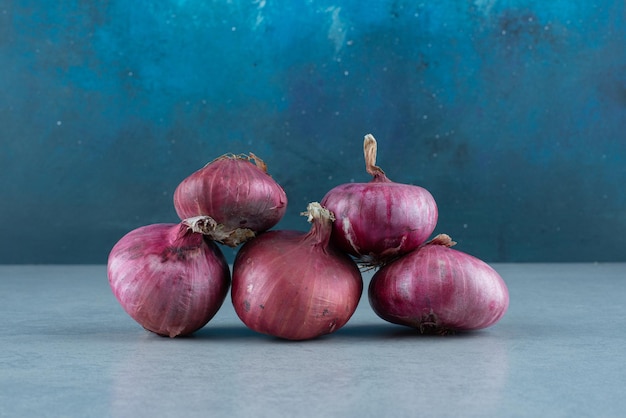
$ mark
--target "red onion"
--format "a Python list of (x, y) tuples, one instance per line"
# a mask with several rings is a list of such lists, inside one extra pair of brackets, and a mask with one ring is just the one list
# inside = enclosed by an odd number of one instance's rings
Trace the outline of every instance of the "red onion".
[(182, 220), (202, 215), (212, 218), (213, 222), (207, 223), (210, 228), (202, 231), (212, 239), (232, 247), (236, 246), (252, 238), (255, 234), (269, 229), (278, 223), (284, 215), (287, 207), (287, 197), (285, 191), (267, 172), (267, 166), (261, 159), (251, 153), (249, 157), (232, 155), (225, 155), (209, 163), (182, 181), (175, 190), (174, 197), (175, 210)]
[(434, 230), (438, 216), (437, 206), (430, 192), (419, 186), (396, 183), (388, 179), (382, 169), (376, 166), (377, 145), (373, 135), (367, 134), (364, 141), (364, 153), (367, 172), (374, 177), (369, 183), (351, 183), (339, 185), (328, 192), (320, 203), (335, 214), (336, 218), (333, 228), (332, 240), (342, 250), (356, 257), (366, 264), (380, 265), (400, 255), (410, 252), (425, 242)]
[(156, 224), (144, 226), (129, 232), (116, 243), (109, 256), (107, 269), (109, 282), (115, 296), (123, 308), (132, 318), (146, 329), (162, 336), (176, 337), (190, 334), (205, 326), (218, 311), (226, 297), (230, 283), (230, 271), (226, 260), (217, 245), (200, 234), (194, 231), (199, 218), (195, 222), (185, 221), (179, 224)]
[(503, 317), (509, 305), (509, 293), (505, 283), (497, 272), (486, 263), (470, 255), (450, 248), (455, 244), (447, 235), (441, 234), (418, 249), (384, 266), (373, 275), (368, 291), (370, 304), (378, 316), (387, 321), (416, 328), (425, 333), (444, 333), (457, 330), (472, 330), (481, 329), (493, 325)]
[(257, 332), (291, 340), (301, 340), (310, 339), (336, 331), (345, 325), (356, 309), (363, 289), (363, 284), (359, 268), (350, 257), (329, 245), (333, 214), (316, 203), (310, 203), (306, 213), (312, 225), (308, 233), (296, 231), (268, 231), (243, 245), (235, 259), (233, 269), (232, 301), (237, 314), (247, 327)]

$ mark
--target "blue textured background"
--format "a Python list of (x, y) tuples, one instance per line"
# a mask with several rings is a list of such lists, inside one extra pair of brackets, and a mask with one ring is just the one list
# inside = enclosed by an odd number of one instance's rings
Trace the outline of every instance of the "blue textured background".
[(149, 223), (177, 221), (171, 197), (179, 181), (220, 154), (255, 152), (268, 163), (270, 173), (285, 189), (290, 200), (287, 216), (277, 227), (306, 230), (309, 226), (299, 212), (338, 183), (369, 180), (362, 159), (362, 137), (371, 131), (379, 141), (379, 163), (393, 181), (418, 184), (430, 190), (439, 204), (440, 220), (436, 232), (446, 232), (459, 242), (457, 248), (489, 261), (626, 261), (626, 160), (626, 10), (624, 1), (573, 2), (569, 0), (379, 1), (302, 1), (90, 1), (0, 0), (0, 263), (104, 263), (112, 245), (129, 230)]

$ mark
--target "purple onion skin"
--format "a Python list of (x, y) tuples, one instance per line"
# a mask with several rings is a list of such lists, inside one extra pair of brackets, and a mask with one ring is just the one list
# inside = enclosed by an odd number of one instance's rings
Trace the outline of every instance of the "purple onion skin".
[(363, 289), (361, 273), (356, 264), (349, 256), (328, 246), (330, 227), (322, 233), (315, 223), (309, 233), (279, 230), (266, 232), (243, 245), (235, 259), (233, 269), (232, 302), (237, 315), (247, 327), (257, 332), (289, 340), (307, 340), (335, 332), (346, 324), (357, 308)]
[(115, 296), (125, 311), (137, 322), (146, 329), (159, 335), (172, 337), (189, 335), (205, 326), (221, 307), (226, 297), (230, 284), (230, 271), (226, 260), (217, 245), (200, 234), (191, 232), (186, 225), (182, 224), (156, 224), (144, 226), (129, 232), (116, 243), (109, 255), (107, 270), (110, 285)]
[(329, 191), (320, 203), (335, 214), (336, 220), (333, 225), (332, 241), (343, 251), (363, 261), (374, 264), (381, 264), (417, 248), (426, 241), (435, 229), (438, 218), (438, 210), (433, 196), (424, 188), (417, 186), (391, 182), (382, 174), (368, 183), (349, 183), (338, 186)]
[(261, 168), (248, 159), (238, 156), (223, 156), (213, 161), (184, 179), (174, 191), (174, 207), (181, 220), (202, 215), (209, 216), (229, 231), (245, 228), (258, 233), (269, 229), (278, 223), (285, 214), (287, 206), (287, 196), (282, 188), (265, 170), (265, 166), (259, 158), (254, 159), (261, 162)]
[(509, 297), (507, 286), (499, 274), (486, 263), (470, 255), (436, 243), (441, 236), (438, 236), (430, 243), (384, 266), (373, 275), (368, 290), (369, 302), (376, 314), (386, 321), (419, 329), (423, 333), (438, 333), (443, 334), (453, 331), (468, 331), (481, 329), (491, 326), (500, 320), (508, 309)]

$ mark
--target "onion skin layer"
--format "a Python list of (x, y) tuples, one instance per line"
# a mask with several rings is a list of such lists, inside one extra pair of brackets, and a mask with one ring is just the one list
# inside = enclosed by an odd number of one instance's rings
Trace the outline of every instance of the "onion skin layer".
[(336, 220), (333, 225), (332, 240), (340, 249), (367, 263), (381, 264), (400, 255), (405, 254), (417, 248), (426, 241), (435, 229), (438, 218), (438, 210), (433, 196), (425, 189), (417, 186), (391, 182), (385, 177), (375, 177), (370, 183), (349, 183), (338, 186), (329, 191), (320, 203), (335, 214)]
[(423, 333), (446, 333), (452, 331), (468, 331), (481, 329), (491, 326), (500, 320), (508, 309), (509, 297), (507, 286), (499, 274), (491, 267), (479, 259), (465, 253), (450, 248), (449, 236), (441, 234), (418, 249), (384, 266), (373, 275), (368, 291), (370, 305), (378, 316), (389, 322), (416, 328)]
[(156, 224), (140, 227), (128, 233), (115, 244), (109, 255), (107, 270), (110, 285), (115, 296), (123, 308), (132, 318), (146, 329), (159, 335), (172, 337), (188, 335), (204, 327), (217, 312), (225, 300), (230, 284), (230, 271), (226, 260), (217, 245), (200, 234), (191, 232), (188, 225), (182, 224)]
[(363, 281), (356, 263), (347, 255), (327, 246), (331, 228), (323, 232), (315, 222), (309, 233), (294, 231), (268, 231), (243, 245), (235, 259), (233, 269), (232, 302), (237, 315), (247, 327), (257, 332), (289, 340), (307, 340), (337, 331), (346, 324), (355, 311), (363, 291)]
[[(278, 223), (285, 214), (287, 206), (287, 197), (285, 191), (266, 171), (266, 165), (257, 157), (252, 154), (248, 157), (229, 155), (223, 156), (209, 163), (186, 178), (176, 187), (174, 194), (174, 207), (181, 220), (201, 216), (210, 216), (219, 226), (214, 235), (207, 233), (211, 238), (231, 247), (235, 247), (252, 238), (258, 233), (269, 229)], [(252, 158), (257, 164), (251, 163)]]

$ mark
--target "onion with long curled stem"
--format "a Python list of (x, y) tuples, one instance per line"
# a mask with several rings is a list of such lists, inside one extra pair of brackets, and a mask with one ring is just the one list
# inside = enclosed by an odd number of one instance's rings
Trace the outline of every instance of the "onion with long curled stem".
[(348, 183), (337, 186), (329, 191), (320, 203), (335, 214), (336, 220), (333, 225), (332, 241), (342, 250), (356, 257), (364, 264), (379, 265), (415, 249), (427, 240), (434, 230), (438, 219), (438, 210), (435, 200), (429, 191), (419, 186), (391, 182), (382, 169), (376, 165), (377, 143), (373, 135), (367, 134), (364, 140), (364, 155), (367, 172), (374, 177), (367, 183)]

